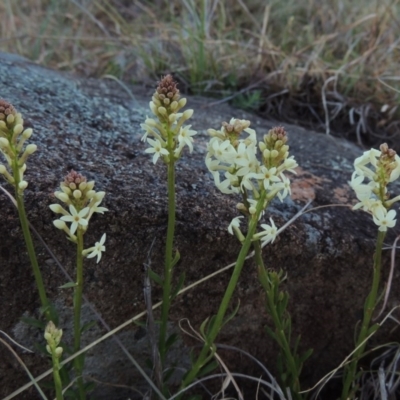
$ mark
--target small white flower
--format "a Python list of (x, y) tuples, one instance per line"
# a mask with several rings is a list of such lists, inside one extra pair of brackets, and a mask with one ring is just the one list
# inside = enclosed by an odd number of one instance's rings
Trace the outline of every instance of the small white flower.
[(241, 168), (237, 172), (237, 176), (244, 176), (247, 174), (256, 172), (258, 169), (260, 164), (256, 157), (256, 148), (253, 144), (246, 146), (243, 142), (239, 144), (237, 151), (237, 156), (235, 160), (235, 164)]
[(88, 258), (92, 258), (96, 256), (97, 256), (97, 263), (101, 260), (102, 252), (105, 252), (106, 249), (104, 245), (106, 238), (106, 234), (104, 233), (101, 238), (99, 242), (96, 242), (94, 246), (88, 249), (84, 250), (82, 254)]
[(277, 227), (276, 227), (272, 218), (270, 218), (271, 225), (265, 224), (261, 224), (261, 226), (264, 230), (256, 234), (256, 235), (252, 238), (257, 239), (261, 238), (262, 246), (263, 246), (268, 243), (273, 243), (276, 237), (278, 232)]
[(207, 167), (210, 172), (214, 172), (214, 171), (218, 170), (219, 165), (220, 163), (218, 160), (212, 159), (212, 157), (207, 154), (205, 162)]
[(192, 136), (196, 135), (198, 133), (194, 130), (191, 130), (191, 125), (186, 125), (188, 126), (182, 127), (180, 129), (180, 133), (179, 131), (178, 139), (180, 147), (185, 144), (189, 147), (190, 153), (192, 153), (193, 149), (193, 140)]
[(225, 177), (226, 179), (221, 182), (219, 172), (215, 171), (211, 171), (213, 175), (214, 179), (214, 182), (217, 188), (223, 193), (228, 194), (235, 193), (239, 193), (239, 188), (233, 186), (238, 186), (238, 180), (236, 176), (231, 174), (228, 172), (225, 173)]
[(144, 151), (147, 153), (154, 153), (153, 160), (153, 162), (155, 165), (161, 155), (165, 155), (168, 156), (168, 150), (163, 147), (159, 139), (153, 140), (149, 138), (148, 137), (147, 141), (152, 147), (149, 148)]
[(391, 228), (395, 226), (396, 222), (396, 211), (394, 210), (387, 211), (385, 207), (383, 206), (378, 207), (378, 206), (372, 210), (373, 214), (373, 219), (376, 225), (379, 226), (379, 231), (383, 232), (387, 231), (387, 228)]
[(85, 227), (88, 225), (88, 221), (84, 218), (88, 215), (89, 211), (89, 207), (84, 208), (78, 213), (76, 209), (73, 205), (69, 205), (70, 215), (65, 215), (60, 218), (61, 220), (72, 223), (70, 230), (72, 236), (76, 231), (78, 227), (78, 226)]
[(355, 170), (358, 175), (362, 175), (369, 178), (371, 181), (376, 173), (366, 166), (370, 163), (374, 168), (376, 170), (378, 159), (381, 154), (380, 150), (372, 149), (371, 150), (364, 152), (363, 155), (355, 159), (354, 164)]
[(237, 156), (237, 153), (235, 149), (231, 144), (229, 140), (222, 141), (218, 138), (214, 138), (214, 140), (210, 141), (211, 152), (214, 157), (221, 161), (232, 165)]
[(358, 175), (355, 171), (352, 176), (352, 180), (349, 183), (355, 192), (357, 197), (361, 202), (367, 199), (371, 199), (372, 193), (373, 186), (369, 184), (364, 184), (363, 182), (365, 178), (363, 175), (356, 176)]
[(396, 168), (391, 172), (390, 177), (390, 182), (392, 182), (398, 179), (400, 175), (400, 158), (396, 153), (395, 158), (395, 160), (397, 164)]
[(282, 202), (284, 198), (286, 198), (289, 193), (289, 195), (291, 194), (290, 179), (288, 178), (283, 174), (281, 174), (282, 183), (283, 185), (281, 190), (277, 195), (281, 202)]
[(243, 176), (241, 182), (241, 190), (243, 193), (245, 192), (243, 188), (245, 188), (248, 190), (253, 190), (255, 189), (255, 185), (253, 183), (251, 179), (255, 177), (255, 175), (257, 175), (258, 174), (250, 173)]
[(240, 228), (240, 223), (241, 223), (240, 219), (244, 217), (242, 216), (237, 217), (233, 218), (231, 222), (228, 227), (228, 232), (232, 235), (234, 235), (234, 231), (233, 231), (235, 228), (238, 229)]
[(280, 182), (280, 178), (277, 175), (277, 168), (273, 167), (269, 169), (264, 166), (261, 169), (262, 176), (264, 188), (267, 190), (270, 186), (272, 184), (276, 182)]
[(102, 214), (109, 210), (105, 207), (99, 207), (99, 205), (101, 202), (101, 200), (97, 202), (91, 202), (89, 205), (90, 210), (87, 219), (89, 220), (94, 213), (98, 213)]
[(279, 172), (287, 171), (292, 173), (297, 174), (295, 170), (293, 169), (298, 167), (298, 165), (295, 159), (294, 160), (294, 156), (289, 156), (291, 157), (286, 158), (283, 163), (279, 166), (278, 171)]

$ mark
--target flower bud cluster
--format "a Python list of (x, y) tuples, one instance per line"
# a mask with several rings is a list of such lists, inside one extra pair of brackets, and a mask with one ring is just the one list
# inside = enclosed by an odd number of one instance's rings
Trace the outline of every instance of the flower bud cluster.
[(361, 209), (372, 214), (374, 222), (378, 226), (380, 231), (387, 231), (387, 228), (395, 227), (396, 219), (396, 210), (389, 210), (394, 203), (400, 200), (400, 196), (390, 199), (390, 195), (387, 189), (388, 184), (398, 179), (400, 175), (400, 158), (393, 149), (390, 149), (386, 143), (380, 145), (380, 150), (374, 149), (365, 152), (353, 162), (355, 170), (349, 183), (355, 192), (359, 201), (352, 209)]
[[(228, 194), (237, 193), (253, 194), (252, 198), (256, 201), (262, 188), (268, 191), (267, 199), (270, 200), (277, 195), (281, 201), (290, 193), (290, 182), (283, 172), (287, 171), (295, 173), (294, 169), (298, 166), (292, 155), (289, 158), (289, 148), (286, 144), (287, 140), (286, 133), (282, 127), (273, 128), (264, 137), (264, 141), (257, 143), (256, 132), (250, 128), (250, 121), (232, 119), (229, 123), (224, 123), (219, 131), (209, 129), (208, 132), (212, 137), (208, 145), (208, 152), (206, 158), (206, 164), (209, 170), (213, 175), (215, 183), (221, 192)], [(249, 134), (246, 138), (240, 139), (239, 136), (243, 131)], [(258, 148), (261, 152), (261, 160), (257, 159)]]
[(16, 187), (19, 193), (22, 193), (28, 184), (24, 179), (24, 173), (26, 169), (26, 162), (29, 156), (37, 150), (36, 144), (28, 144), (23, 151), (24, 143), (31, 137), (33, 132), (31, 128), (25, 129), (22, 117), (11, 104), (0, 98), (0, 150), (8, 163), (9, 169), (4, 165), (0, 164), (0, 172), (8, 182)]
[[(154, 94), (150, 103), (150, 109), (157, 119), (147, 118), (141, 126), (145, 133), (141, 140), (148, 142), (152, 146), (144, 151), (153, 155), (153, 163), (155, 164), (160, 157), (167, 163), (171, 160), (171, 156), (175, 161), (179, 158), (185, 145), (189, 147), (191, 153), (193, 150), (193, 137), (197, 132), (190, 129), (192, 125), (182, 126), (193, 114), (193, 110), (190, 109), (183, 112), (179, 112), (186, 104), (186, 98), (180, 98), (179, 90), (177, 88), (177, 84), (173, 79), (171, 75), (166, 75), (160, 82)], [(154, 139), (148, 138), (153, 137)]]
[(60, 344), (63, 333), (62, 329), (57, 329), (53, 322), (49, 321), (45, 329), (44, 337), (47, 343), (46, 348), (49, 354), (54, 354), (56, 358), (60, 358), (63, 352), (63, 348), (58, 344)]
[[(242, 193), (245, 203), (238, 203), (238, 209), (244, 214), (251, 215), (255, 214), (257, 205), (261, 192), (266, 192), (264, 205), (263, 210), (276, 195), (282, 201), (290, 192), (290, 180), (285, 176), (286, 171), (294, 173), (297, 164), (293, 157), (289, 155), (289, 149), (286, 132), (283, 127), (276, 127), (270, 130), (263, 140), (257, 144), (256, 131), (250, 128), (250, 121), (232, 118), (229, 123), (223, 123), (220, 130), (209, 129), (208, 132), (211, 137), (206, 158), (206, 164), (214, 179), (215, 184), (220, 191), (227, 194), (236, 193)], [(269, 242), (275, 239), (277, 232), (276, 226), (271, 218), (271, 225), (263, 224), (264, 231), (255, 235), (253, 240), (261, 238), (263, 242)], [(243, 241), (243, 236), (240, 231), (240, 217), (235, 217), (227, 229), (231, 234), (235, 233), (239, 240)], [(243, 132), (248, 133), (247, 137), (239, 138)], [(258, 156), (259, 150), (262, 154), (259, 160)]]
[[(94, 189), (95, 181), (89, 181), (82, 175), (72, 170), (65, 178), (65, 179), (60, 185), (61, 190), (54, 193), (55, 197), (68, 206), (68, 212), (64, 207), (59, 204), (54, 204), (50, 205), (50, 209), (57, 214), (62, 214), (61, 218), (52, 222), (59, 229), (64, 231), (68, 236), (69, 240), (77, 243), (76, 231), (81, 231), (83, 235), (88, 227), (89, 221), (94, 213), (103, 213), (109, 209), (99, 206), (105, 196), (105, 192), (96, 192)], [(83, 251), (83, 255), (89, 258), (97, 256), (97, 262), (100, 261), (101, 253), (105, 251), (104, 243), (106, 238), (104, 233), (101, 240), (92, 247)], [(66, 225), (70, 222), (70, 226)]]

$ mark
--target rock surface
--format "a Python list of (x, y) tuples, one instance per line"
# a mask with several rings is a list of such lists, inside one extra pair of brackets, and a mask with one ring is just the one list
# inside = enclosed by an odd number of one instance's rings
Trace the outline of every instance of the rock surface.
[[(93, 219), (84, 241), (89, 244), (99, 240), (103, 232), (107, 232), (106, 253), (98, 265), (92, 260), (85, 263), (85, 292), (90, 302), (113, 329), (145, 309), (143, 297), (143, 263), (148, 262), (148, 253), (152, 240), (156, 239), (151, 258), (152, 267), (161, 274), (167, 221), (165, 169), (161, 162), (154, 166), (145, 151), (140, 124), (149, 115), (148, 104), (154, 89), (119, 84), (108, 80), (83, 79), (37, 66), (22, 58), (4, 53), (0, 55), (0, 97), (12, 103), (35, 130), (30, 142), (38, 144), (38, 150), (29, 160), (26, 178), (30, 184), (26, 192), (26, 204), (30, 221), (68, 272), (73, 275), (74, 248), (52, 224), (54, 216), (47, 206), (55, 201), (53, 194), (68, 171), (74, 169), (96, 181), (96, 189), (108, 192), (103, 203), (110, 211)], [(285, 124), (292, 153), (300, 166), (294, 179), (292, 199), (274, 202), (265, 218), (273, 217), (278, 227), (282, 225), (310, 200), (314, 209), (298, 219), (264, 250), (265, 264), (271, 268), (283, 268), (288, 276), (285, 288), (289, 292), (294, 334), (302, 334), (301, 348), (314, 348), (314, 354), (304, 367), (304, 387), (311, 385), (340, 363), (352, 348), (354, 327), (361, 314), (364, 300), (370, 284), (376, 228), (368, 215), (350, 208), (355, 199), (347, 183), (351, 176), (353, 160), (363, 151), (354, 144)], [(184, 271), (188, 285), (233, 262), (239, 251), (239, 243), (225, 230), (232, 218), (238, 215), (235, 208), (238, 198), (223, 195), (216, 190), (204, 164), (208, 128), (219, 128), (222, 122), (234, 117), (251, 120), (260, 137), (276, 124), (224, 104), (215, 106), (212, 99), (188, 96), (187, 108), (194, 108), (193, 128), (199, 131), (193, 155), (186, 154), (177, 165), (177, 209), (176, 246), (182, 255), (175, 276)], [(6, 196), (0, 191), (0, 329), (29, 347), (41, 339), (18, 322), (21, 315), (36, 315), (39, 302), (16, 211)], [(235, 294), (234, 304), (241, 300), (238, 315), (222, 332), (218, 341), (248, 351), (274, 372), (276, 346), (263, 330), (268, 320), (264, 310), (263, 295), (253, 264), (247, 261)], [(171, 319), (176, 323), (182, 318), (188, 318), (194, 328), (216, 311), (229, 278), (229, 271), (215, 276), (179, 297), (173, 306)], [(111, 339), (90, 351), (87, 373), (100, 381), (132, 387), (139, 387), (138, 373)], [(38, 257), (50, 297), (57, 300), (62, 315), (67, 315), (72, 302), (70, 291), (57, 289), (66, 279), (44, 247), (36, 240)], [(4, 397), (29, 380), (5, 347), (0, 348), (0, 397)], [(131, 324), (119, 336), (130, 351), (141, 360), (147, 355), (146, 330)], [(260, 370), (250, 361), (233, 352), (220, 352), (230, 369), (260, 376)], [(132, 390), (100, 385), (93, 399), (122, 399), (136, 396)], [(36, 375), (46, 370), (49, 365), (39, 357), (22, 353), (22, 358)], [(399, 303), (399, 273), (397, 269), (389, 303), (390, 308)], [(389, 329), (383, 329), (378, 336), (381, 343), (390, 340)], [(34, 399), (37, 393), (31, 388), (17, 399)], [(89, 334), (90, 340), (100, 336), (103, 330), (96, 328)], [(160, 290), (153, 288), (154, 304), (159, 298)], [(387, 236), (387, 244), (393, 243), (394, 232)], [(386, 277), (388, 272), (388, 257), (384, 257)], [(184, 342), (194, 344), (186, 335), (181, 335)], [(63, 321), (68, 335), (68, 316)], [(184, 365), (185, 355), (176, 355)], [(3, 180), (2, 185), (10, 190)]]

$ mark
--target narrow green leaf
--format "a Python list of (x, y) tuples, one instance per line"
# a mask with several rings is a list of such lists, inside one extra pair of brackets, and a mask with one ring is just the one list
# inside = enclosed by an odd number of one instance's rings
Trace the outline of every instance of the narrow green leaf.
[(176, 250), (176, 251), (173, 261), (172, 259), (171, 268), (173, 268), (175, 266), (180, 259), (180, 254), (178, 250)]
[(199, 329), (201, 333), (203, 338), (205, 338), (207, 336), (205, 331), (209, 320), (209, 317), (207, 317), (202, 323)]
[(218, 363), (214, 360), (212, 360), (200, 369), (197, 375), (197, 378), (199, 378), (210, 373), (216, 369), (218, 365)]
[(51, 321), (57, 326), (58, 326), (59, 322), (59, 317), (56, 309), (53, 303), (49, 303), (48, 305), (44, 307), (40, 307), (40, 313), (42, 316), (46, 313), (49, 312)]
[(296, 338), (293, 350), (293, 354), (296, 354), (298, 350), (298, 348), (300, 341), (301, 336), (300, 335)]
[(367, 332), (367, 336), (368, 336), (373, 333), (377, 331), (379, 329), (380, 325), (379, 324), (375, 324), (373, 325), (369, 328)]
[(150, 269), (147, 270), (147, 271), (150, 278), (152, 280), (156, 283), (160, 285), (161, 286), (163, 286), (163, 279), (156, 273)]
[(272, 329), (267, 326), (265, 326), (265, 329), (267, 333), (268, 334), (275, 340), (277, 340), (276, 334), (274, 333)]
[(282, 299), (278, 304), (278, 313), (281, 315), (283, 315), (287, 308), (288, 303), (289, 299), (289, 297), (287, 293), (285, 292), (280, 292), (283, 293)]
[(300, 358), (300, 361), (302, 365), (312, 354), (313, 352), (313, 349), (308, 349)]
[(73, 282), (69, 282), (59, 287), (61, 289), (72, 288), (77, 286), (77, 283)]
[(35, 318), (27, 317), (21, 317), (21, 321), (30, 326), (39, 328), (43, 330), (45, 329), (46, 324), (43, 322)]
[(172, 291), (171, 298), (172, 299), (174, 299), (183, 286), (185, 278), (185, 273), (182, 273), (179, 278), (178, 284), (177, 284), (176, 288)]
[(88, 330), (94, 326), (96, 326), (97, 322), (95, 321), (91, 321), (87, 323), (82, 326), (80, 330), (81, 330), (81, 334)]
[(169, 368), (165, 370), (163, 376), (163, 382), (166, 383), (167, 383), (175, 371), (176, 368)]
[(222, 324), (222, 326), (226, 325), (237, 313), (239, 309), (240, 305), (240, 300), (239, 300), (237, 305), (231, 314), (226, 317)]
[(71, 368), (66, 368), (66, 365), (64, 365), (59, 371), (62, 384), (63, 388), (64, 387), (68, 386), (71, 381), (69, 372)]
[(167, 351), (178, 339), (178, 335), (175, 333), (174, 333), (170, 335), (166, 341), (165, 346)]

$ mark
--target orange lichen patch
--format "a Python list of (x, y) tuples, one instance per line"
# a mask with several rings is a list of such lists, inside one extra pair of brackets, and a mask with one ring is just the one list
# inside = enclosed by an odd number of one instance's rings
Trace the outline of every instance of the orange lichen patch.
[(343, 185), (345, 186), (335, 188), (333, 191), (333, 197), (335, 200), (335, 202), (346, 204), (352, 204), (351, 197), (355, 197), (351, 195), (351, 190), (350, 186), (346, 185)]
[(297, 175), (291, 175), (291, 192), (292, 192), (291, 196), (293, 200), (307, 201), (315, 199), (315, 189), (320, 186), (325, 182), (330, 182), (330, 180), (322, 178), (302, 169), (303, 168), (297, 167), (296, 169)]

